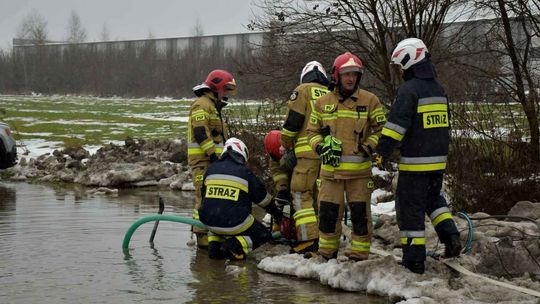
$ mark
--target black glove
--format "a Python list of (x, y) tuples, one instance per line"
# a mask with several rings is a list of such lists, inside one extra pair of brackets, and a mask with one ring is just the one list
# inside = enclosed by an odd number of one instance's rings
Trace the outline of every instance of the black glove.
[(322, 128), (321, 129), (321, 134), (323, 137), (323, 138), (331, 134), (331, 131), (329, 126), (328, 125)]
[(293, 149), (289, 150), (282, 156), (283, 167), (284, 166), (286, 170), (290, 175), (292, 173), (297, 163), (297, 159), (295, 153)]
[(274, 199), (276, 205), (278, 209), (283, 210), (283, 206), (290, 204), (291, 200), (290, 199), (290, 192), (287, 190), (282, 190), (278, 192)]
[(210, 160), (210, 164), (211, 163), (215, 162), (219, 160), (218, 155), (217, 157), (216, 153), (214, 153), (209, 156)]
[(269, 213), (272, 217), (274, 221), (275, 222), (279, 223), (283, 217), (283, 215), (282, 211), (278, 208), (274, 202), (271, 202), (266, 208), (267, 213)]

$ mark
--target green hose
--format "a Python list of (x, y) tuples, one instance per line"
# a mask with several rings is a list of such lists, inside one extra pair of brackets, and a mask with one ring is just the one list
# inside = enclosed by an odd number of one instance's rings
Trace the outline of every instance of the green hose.
[[(157, 214), (155, 215), (150, 215), (139, 219), (130, 226), (124, 237), (122, 247), (125, 252), (128, 249), (131, 238), (136, 229), (143, 224), (148, 222), (155, 221), (167, 221), (183, 223), (198, 227), (204, 229), (207, 227), (204, 224), (197, 220), (191, 218), (187, 218), (173, 215), (167, 215)], [(273, 232), (272, 236), (275, 240), (281, 236), (280, 232)]]
[(145, 223), (153, 221), (167, 221), (183, 223), (198, 227), (203, 229), (207, 227), (202, 223), (200, 221), (189, 218), (172, 215), (162, 215), (156, 214), (158, 215), (151, 215), (141, 218), (132, 224), (126, 233), (123, 242), (122, 247), (124, 250), (128, 249), (130, 240), (133, 234), (138, 227)]

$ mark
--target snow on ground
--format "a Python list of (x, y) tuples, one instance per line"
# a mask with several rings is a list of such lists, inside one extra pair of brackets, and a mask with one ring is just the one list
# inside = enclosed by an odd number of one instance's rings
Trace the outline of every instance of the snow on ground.
[(378, 169), (377, 167), (373, 167), (372, 170), (372, 174), (380, 177), (386, 180), (388, 180), (392, 178), (392, 173), (388, 171)]
[[(311, 279), (333, 288), (388, 297), (393, 302), (413, 304), (431, 303), (538, 303), (538, 299), (519, 292), (489, 284), (477, 278), (457, 274), (440, 262), (430, 258), (426, 262), (426, 272), (422, 275), (413, 273), (398, 264), (396, 256), (391, 255), (383, 256), (372, 254), (369, 260), (358, 262), (352, 262), (343, 256), (327, 261), (320, 257), (309, 259), (295, 253), (263, 258), (258, 264), (258, 268), (268, 272), (293, 276), (304, 279)], [(454, 260), (459, 262), (470, 257), (462, 257)]]
[(42, 155), (48, 153), (52, 153), (56, 149), (61, 149), (65, 145), (61, 142), (50, 141), (43, 139), (27, 139), (23, 140), (19, 140), (17, 143), (17, 153), (19, 160), (24, 157), (28, 159), (32, 158), (36, 158)]
[(384, 214), (392, 216), (395, 216), (396, 213), (395, 208), (395, 201), (389, 201), (391, 202), (386, 202), (374, 204), (371, 205), (371, 211), (373, 215), (378, 216)]
[(188, 122), (189, 118), (188, 116), (188, 112), (184, 112), (186, 113), (180, 116), (170, 115), (169, 115), (165, 113), (161, 113), (157, 112), (159, 113), (154, 113), (134, 114), (130, 114), (131, 117), (136, 118), (150, 119), (154, 120), (167, 121), (184, 122)]
[[(64, 143), (57, 141), (50, 141), (43, 139), (26, 139), (24, 140), (19, 140), (17, 144), (17, 152), (19, 160), (24, 157), (28, 159), (32, 158), (36, 158), (47, 153), (51, 155), (54, 150), (58, 149), (60, 150), (64, 148)], [(92, 155), (100, 148), (107, 143), (98, 145), (87, 145), (83, 147)], [(112, 143), (116, 145), (122, 145), (125, 143), (122, 141), (109, 141), (108, 143)]]

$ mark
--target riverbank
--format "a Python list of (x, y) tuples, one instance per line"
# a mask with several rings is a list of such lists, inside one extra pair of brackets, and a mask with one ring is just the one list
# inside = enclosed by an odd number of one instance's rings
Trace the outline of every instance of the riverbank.
[(193, 190), (191, 182), (190, 171), (187, 165), (187, 148), (185, 140), (181, 139), (170, 140), (165, 139), (146, 140), (127, 138), (122, 145), (110, 143), (101, 147), (92, 154), (82, 146), (76, 146), (47, 152), (39, 156), (27, 158), (23, 155), (19, 157), (19, 163), (14, 167), (4, 170), (0, 174), (4, 179), (20, 181), (30, 180), (40, 182), (65, 183), (75, 183), (90, 187), (124, 188), (149, 186), (166, 187), (177, 190)]

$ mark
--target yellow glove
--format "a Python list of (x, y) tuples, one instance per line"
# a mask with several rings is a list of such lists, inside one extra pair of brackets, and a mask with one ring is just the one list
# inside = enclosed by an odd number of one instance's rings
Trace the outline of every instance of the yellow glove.
[(383, 156), (375, 152), (372, 155), (372, 159), (375, 164), (379, 170), (385, 170), (384, 167), (385, 161)]

